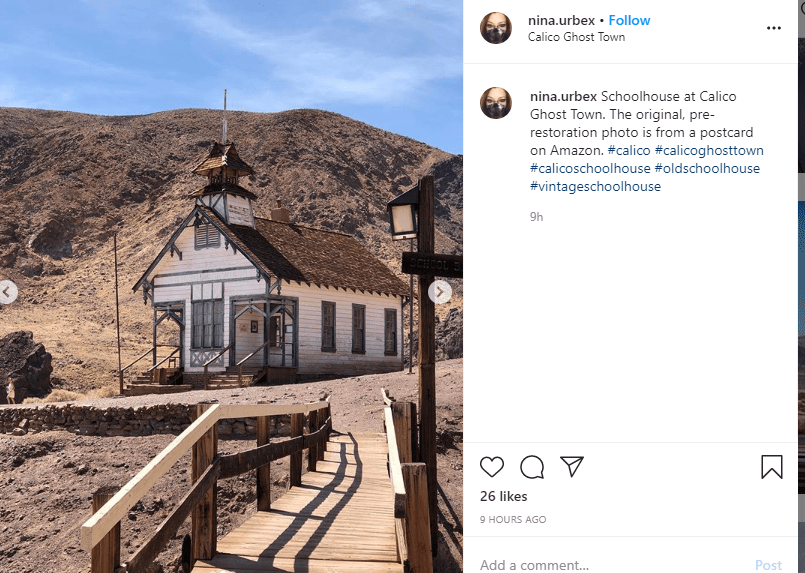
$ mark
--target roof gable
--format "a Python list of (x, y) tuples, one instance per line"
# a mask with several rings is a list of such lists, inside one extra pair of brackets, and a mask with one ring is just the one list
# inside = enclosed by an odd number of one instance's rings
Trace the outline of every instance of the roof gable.
[[(133, 291), (137, 291), (140, 287), (149, 282), (148, 277), (155, 269), (164, 256), (175, 249), (179, 253), (174, 244), (184, 230), (193, 225), (194, 221), (197, 217), (205, 223), (212, 224), (226, 239), (231, 245), (236, 245), (231, 232), (224, 221), (219, 217), (215, 211), (204, 206), (198, 205), (193, 209), (188, 216), (179, 226), (137, 282), (133, 285)], [(241, 250), (242, 253), (256, 269), (268, 279), (269, 275), (252, 253)]]
[(192, 225), (196, 215), (214, 225), (231, 245), (235, 247), (267, 278), (271, 276), (288, 281), (403, 296), (407, 294), (408, 288), (389, 268), (371, 254), (354, 238), (345, 234), (259, 218), (255, 218), (256, 229), (244, 226), (226, 224), (214, 210), (202, 205), (197, 205), (174, 233), (158, 255), (134, 286), (134, 292), (145, 283), (162, 258), (168, 253), (183, 230)]

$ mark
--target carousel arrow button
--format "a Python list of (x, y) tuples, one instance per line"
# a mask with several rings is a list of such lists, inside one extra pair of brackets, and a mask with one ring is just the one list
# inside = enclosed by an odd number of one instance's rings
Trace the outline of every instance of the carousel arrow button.
[(443, 304), (449, 301), (452, 295), (452, 288), (445, 280), (436, 280), (428, 287), (428, 297), (436, 304)]
[(18, 290), (16, 286), (12, 281), (8, 280), (0, 281), (0, 304), (10, 304), (16, 300), (18, 295)]

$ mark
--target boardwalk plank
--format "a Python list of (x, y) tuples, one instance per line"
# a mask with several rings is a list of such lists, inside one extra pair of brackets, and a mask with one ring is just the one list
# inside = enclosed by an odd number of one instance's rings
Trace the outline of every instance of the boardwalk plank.
[(196, 562), (193, 573), (284, 573), (288, 572), (323, 573), (401, 573), (404, 569), (398, 558), (393, 503), (393, 492), (387, 471), (387, 448), (385, 434), (368, 434), (332, 435), (324, 453), (324, 460), (317, 463), (317, 471), (303, 474), (301, 486), (292, 488), (272, 504), (271, 511), (255, 513), (242, 525), (218, 541), (218, 553), (213, 559)]
[(290, 573), (298, 571), (312, 573), (402, 573), (403, 565), (398, 563), (364, 562), (353, 561), (347, 562), (334, 560), (326, 561), (300, 561), (291, 559), (246, 557), (231, 555), (220, 554), (216, 556), (214, 565), (209, 562), (198, 562), (193, 572), (204, 573)]

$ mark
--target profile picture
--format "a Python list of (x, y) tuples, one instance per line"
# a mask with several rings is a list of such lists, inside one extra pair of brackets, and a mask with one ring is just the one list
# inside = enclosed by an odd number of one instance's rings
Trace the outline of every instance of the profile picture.
[(483, 94), (480, 101), (481, 109), (486, 116), (493, 119), (499, 119), (505, 117), (511, 109), (512, 105), (511, 97), (505, 89), (498, 87), (493, 87), (486, 90)]
[(511, 34), (512, 25), (510, 20), (505, 14), (498, 12), (494, 12), (487, 15), (482, 19), (480, 31), (486, 41), (493, 44), (499, 44), (505, 42)]

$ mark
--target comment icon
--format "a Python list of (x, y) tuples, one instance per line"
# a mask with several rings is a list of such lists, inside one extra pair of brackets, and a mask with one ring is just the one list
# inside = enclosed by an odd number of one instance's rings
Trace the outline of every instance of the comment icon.
[(529, 455), (522, 459), (520, 466), (521, 473), (528, 479), (544, 479), (544, 464), (540, 457), (533, 455)]

